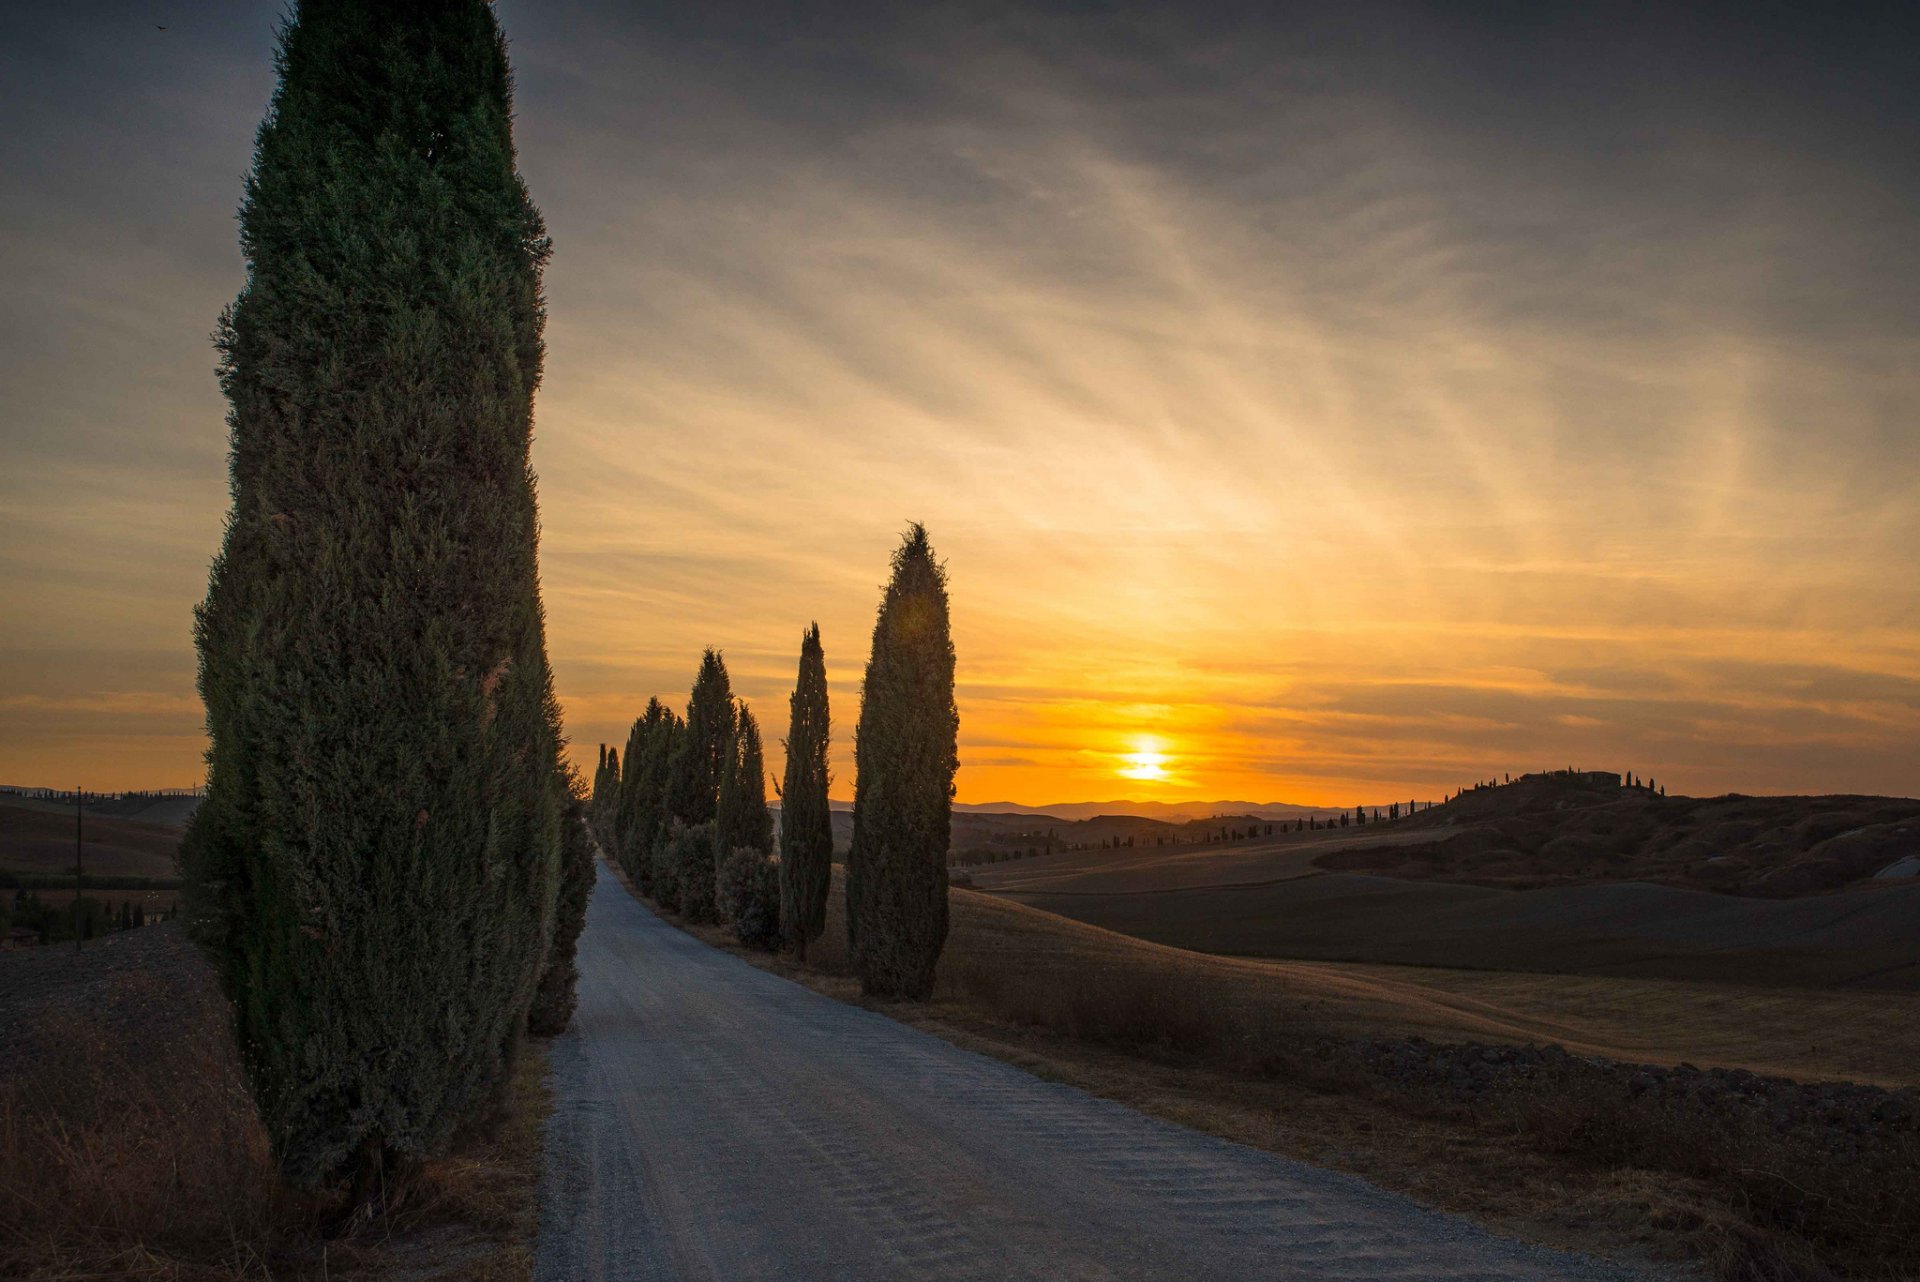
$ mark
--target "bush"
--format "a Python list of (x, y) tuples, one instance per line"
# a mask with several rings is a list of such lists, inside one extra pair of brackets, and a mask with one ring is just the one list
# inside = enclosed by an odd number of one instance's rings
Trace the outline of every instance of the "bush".
[(735, 847), (720, 865), (717, 880), (717, 893), (721, 915), (731, 923), (735, 936), (741, 943), (770, 951), (777, 950), (781, 939), (779, 866), (776, 860), (749, 847)]
[(678, 873), (678, 850), (675, 843), (686, 829), (677, 821), (673, 821), (668, 832), (652, 848), (648, 858), (650, 872), (650, 896), (660, 908), (678, 913), (680, 906), (680, 889)]
[(709, 822), (690, 827), (680, 826), (669, 841), (667, 862), (671, 867), (677, 894), (677, 911), (690, 923), (710, 923), (717, 920), (715, 894), (717, 856), (714, 825)]

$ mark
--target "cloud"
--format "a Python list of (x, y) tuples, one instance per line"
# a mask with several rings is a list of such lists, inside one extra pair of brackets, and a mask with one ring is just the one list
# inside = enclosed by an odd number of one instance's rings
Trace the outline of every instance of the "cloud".
[[(1905, 445), (1920, 390), (1913, 135), (1884, 122), (1918, 118), (1882, 34), (1818, 23), (1758, 31), (1653, 11), (1602, 23), (1572, 6), (1518, 25), (1366, 4), (1290, 22), (1162, 7), (941, 7), (793, 20), (754, 7), (502, 3), (516, 62), (521, 163), (554, 233), (548, 365), (536, 419), (550, 646), (574, 744), (618, 743), (650, 694), (682, 701), (702, 645), (718, 644), (776, 740), (802, 626), (824, 626), (844, 780), (865, 650), (890, 547), (907, 520), (925, 519), (952, 571), (967, 798), (1050, 800), (1114, 795), (1112, 752), (1146, 731), (1170, 743), (1179, 789), (1323, 801), (1424, 789), (1567, 758), (1658, 775), (1692, 789), (1915, 789), (1914, 683), (1920, 682), (1920, 460)], [(170, 69), (122, 31), (95, 42), (71, 20), (40, 17), (41, 90), (84, 85), (93, 150), (38, 116), (4, 145), (45, 197), (11, 212), (0, 260), (31, 304), (5, 328), (0, 368), (19, 390), (0, 495), (0, 649), (44, 654), (34, 689), (82, 688), (114, 665), (101, 637), (174, 655), (139, 686), (193, 739), (188, 619), (219, 531), (224, 431), (204, 333), (239, 281), (229, 214), (264, 97), (270, 5), (234, 6)], [(108, 767), (105, 739), (58, 759), (61, 771)]]

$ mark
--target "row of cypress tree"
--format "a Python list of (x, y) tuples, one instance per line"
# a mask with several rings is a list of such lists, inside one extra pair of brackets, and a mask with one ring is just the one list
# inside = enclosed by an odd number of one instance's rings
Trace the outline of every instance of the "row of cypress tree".
[[(543, 359), (545, 229), (516, 169), (505, 41), (486, 0), (302, 0), (280, 35), (277, 90), (259, 133), (239, 219), (247, 282), (217, 327), (221, 386), (229, 402), (231, 510), (195, 627), (210, 744), (208, 791), (181, 846), (189, 924), (230, 996), (240, 1049), (283, 1174), (308, 1187), (353, 1177), (360, 1205), (383, 1192), (394, 1169), (441, 1151), (456, 1128), (500, 1100), (522, 1036), (563, 1028), (573, 1008), (574, 954), (593, 874), (581, 790), (566, 767), (546, 653), (537, 564), (538, 514), (530, 457), (532, 406)], [(727, 882), (778, 905), (776, 927), (801, 952), (822, 927), (830, 856), (825, 669), (815, 628), (804, 641), (790, 733), (781, 864), (774, 871), (758, 725), (733, 699), (719, 654), (705, 654), (684, 719), (653, 702), (620, 753), (603, 755), (590, 809), (604, 843), (656, 895), (710, 913), (722, 854), (748, 852)], [(876, 627), (858, 735), (855, 834), (848, 867), (849, 933), (869, 992), (924, 995), (945, 934), (945, 861), (956, 733), (944, 578), (918, 525), (899, 552)]]
[[(915, 523), (897, 551), (875, 625), (855, 744), (856, 774), (853, 836), (847, 855), (845, 885), (849, 950), (865, 991), (876, 996), (923, 998), (929, 994), (947, 931), (947, 859), (957, 754), (955, 667), (945, 575), (923, 526)], [(644, 894), (696, 922), (713, 918), (715, 881), (743, 850), (756, 859), (773, 845), (759, 731), (750, 709), (733, 699), (723, 660), (711, 648), (704, 654), (683, 721), (654, 698), (632, 726), (624, 752), (602, 745), (591, 804), (595, 827)], [(833, 851), (829, 760), (831, 724), (823, 650), (817, 623), (804, 632), (790, 711), (777, 870), (777, 921), (764, 931), (742, 924), (742, 908), (730, 908), (737, 932), (770, 945), (782, 939), (801, 962), (824, 929)]]
[(247, 282), (217, 328), (221, 386), (229, 402), (231, 511), (195, 628), (210, 744), (208, 790), (182, 845), (187, 916), (232, 1002), (239, 1046), (282, 1173), (302, 1186), (354, 1178), (359, 1206), (384, 1193), (394, 1169), (441, 1151), (456, 1128), (500, 1100), (522, 1036), (561, 1028), (572, 1010), (573, 956), (593, 868), (549, 676), (537, 567), (538, 516), (530, 456), (532, 405), (543, 362), (545, 228), (515, 168), (507, 49), (485, 0), (302, 0), (279, 36), (277, 88), (259, 134), (239, 216)]

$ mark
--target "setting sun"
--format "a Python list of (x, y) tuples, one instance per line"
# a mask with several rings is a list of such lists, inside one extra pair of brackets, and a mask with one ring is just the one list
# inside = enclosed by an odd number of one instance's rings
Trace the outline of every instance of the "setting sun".
[(1167, 755), (1161, 750), (1157, 741), (1145, 739), (1139, 741), (1134, 752), (1121, 756), (1122, 765), (1118, 773), (1120, 777), (1139, 781), (1164, 782), (1169, 778)]

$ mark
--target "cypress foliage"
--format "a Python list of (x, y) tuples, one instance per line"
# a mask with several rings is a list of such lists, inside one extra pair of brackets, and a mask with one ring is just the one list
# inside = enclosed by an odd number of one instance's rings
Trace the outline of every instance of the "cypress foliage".
[(678, 737), (668, 788), (668, 813), (690, 828), (713, 821), (716, 815), (720, 777), (735, 734), (735, 711), (729, 679), (721, 654), (709, 647), (703, 654), (702, 662), (690, 695), (684, 730)]
[(805, 963), (808, 944), (823, 932), (830, 879), (833, 838), (828, 793), (831, 780), (828, 765), (830, 721), (824, 658), (817, 622), (804, 633), (796, 687), (790, 701), (790, 724), (786, 743), (786, 765), (780, 794), (782, 801), (780, 844), (780, 913), (784, 937), (800, 962)]
[(925, 528), (916, 522), (893, 557), (892, 573), (875, 626), (855, 744), (856, 778), (853, 839), (848, 861), (849, 943), (864, 992), (878, 996), (924, 998), (931, 992), (935, 967), (948, 930), (947, 859), (957, 757), (958, 714), (954, 699), (955, 654), (951, 639), (945, 571), (935, 559)]
[(608, 794), (607, 787), (607, 761), (608, 747), (604, 742), (598, 745), (597, 763), (593, 777), (588, 808), (590, 822), (597, 826), (606, 807)]
[(736, 849), (745, 848), (764, 856), (771, 854), (773, 846), (772, 818), (766, 800), (763, 748), (756, 720), (744, 700), (738, 707), (736, 733), (726, 755), (717, 799), (716, 840), (723, 858)]
[(621, 772), (621, 765), (617, 749), (603, 746), (603, 758), (596, 790), (592, 819), (594, 834), (604, 847), (611, 849), (613, 845), (612, 820), (617, 806)]
[(551, 938), (560, 859), (559, 724), (546, 658), (537, 572), (537, 512), (529, 456), (532, 402), (542, 362), (544, 227), (514, 167), (507, 50), (484, 0), (433, 0), (403, 7), (363, 0), (305, 0), (280, 37), (278, 89), (260, 131), (239, 220), (249, 279), (218, 328), (221, 383), (230, 405), (232, 511), (195, 628), (210, 744), (208, 792), (181, 850), (194, 929), (230, 995), (240, 1048), (282, 1171), (307, 1186), (354, 1174), (359, 1197), (375, 1196), (389, 1167), (432, 1154), (503, 1087)]
[(666, 788), (679, 721), (676, 715), (656, 698), (650, 700), (644, 715), (638, 720), (639, 738), (627, 761), (637, 777), (628, 802), (628, 818), (618, 855), (623, 865), (635, 879), (643, 893), (650, 893), (652, 849), (662, 841), (666, 824)]
[(680, 904), (678, 869), (679, 853), (675, 843), (685, 827), (676, 820), (670, 820), (659, 842), (654, 845), (648, 857), (650, 896), (658, 905), (670, 911), (678, 911)]
[(528, 1015), (528, 1032), (537, 1037), (553, 1037), (564, 1031), (576, 1007), (577, 947), (595, 877), (593, 846), (587, 823), (586, 804), (579, 796), (570, 769), (560, 779), (565, 805), (561, 839), (562, 863), (551, 944)]

